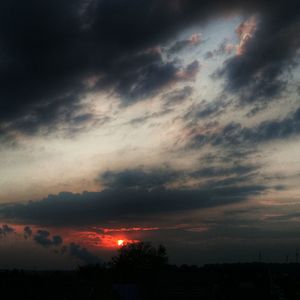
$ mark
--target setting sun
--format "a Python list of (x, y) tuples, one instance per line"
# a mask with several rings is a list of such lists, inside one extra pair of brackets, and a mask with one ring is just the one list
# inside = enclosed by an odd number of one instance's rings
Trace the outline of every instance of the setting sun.
[(118, 246), (123, 246), (124, 244), (124, 240), (118, 240), (117, 242)]

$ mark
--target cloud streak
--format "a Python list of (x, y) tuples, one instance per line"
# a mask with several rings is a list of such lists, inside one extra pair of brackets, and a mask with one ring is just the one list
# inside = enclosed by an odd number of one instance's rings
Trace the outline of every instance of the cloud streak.
[(300, 108), (294, 112), (290, 113), (287, 117), (277, 121), (277, 119), (265, 121), (255, 127), (244, 127), (239, 123), (232, 122), (228, 124), (216, 133), (210, 134), (200, 134), (193, 137), (191, 143), (191, 147), (200, 147), (206, 144), (210, 144), (216, 146), (227, 146), (231, 147), (233, 145), (256, 145), (264, 143), (288, 138), (300, 134)]

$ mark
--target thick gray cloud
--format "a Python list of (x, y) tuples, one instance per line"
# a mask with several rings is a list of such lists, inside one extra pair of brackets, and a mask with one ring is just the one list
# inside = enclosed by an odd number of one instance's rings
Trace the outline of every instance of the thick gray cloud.
[(119, 189), (126, 188), (155, 188), (160, 187), (164, 185), (173, 181), (183, 175), (178, 172), (166, 169), (143, 170), (141, 167), (137, 169), (132, 169), (124, 170), (119, 172), (107, 171), (100, 176), (99, 181), (109, 188)]
[[(145, 216), (152, 217), (156, 215), (168, 214), (210, 207), (215, 207), (247, 200), (266, 191), (268, 187), (261, 184), (250, 184), (256, 168), (249, 166), (234, 166), (228, 169), (204, 168), (195, 172), (185, 174), (168, 170), (146, 171), (142, 169), (126, 170), (119, 172), (106, 172), (99, 178), (109, 187), (101, 192), (85, 192), (81, 194), (76, 194), (64, 192), (57, 195), (49, 195), (46, 199), (20, 204), (14, 204), (2, 206), (0, 212), (2, 217), (19, 222), (29, 222), (33, 224), (79, 225), (96, 224), (107, 224), (112, 221), (122, 224), (124, 222), (142, 220)], [(177, 188), (167, 189), (165, 185), (169, 183), (187, 179), (185, 178), (204, 179), (208, 182), (198, 187), (190, 188)], [(49, 238), (44, 234), (38, 236), (41, 241), (49, 244)], [(218, 179), (219, 175), (223, 179)]]
[(123, 57), (112, 65), (110, 70), (102, 80), (101, 78), (95, 87), (99, 89), (109, 89), (113, 88), (115, 92), (122, 97), (122, 104), (127, 105), (154, 95), (161, 89), (168, 86), (176, 81), (180, 80), (177, 75), (181, 68), (177, 66), (176, 62), (168, 62), (164, 63), (159, 53), (153, 53), (143, 53), (130, 56), (130, 55)]
[[(247, 45), (245, 55), (230, 59), (220, 74), (228, 80), (227, 85), (229, 91), (241, 93), (245, 102), (252, 102), (262, 98), (271, 98), (283, 90), (286, 81), (280, 76), (288, 67), (292, 67), (299, 44), (299, 0), (280, 0), (275, 3), (268, 0), (260, 1), (215, 0), (205, 1), (134, 0), (129, 2), (104, 0), (86, 1), (73, 0), (69, 1), (49, 0), (44, 1), (32, 0), (27, 1), (5, 0), (0, 3), (0, 42), (1, 46), (0, 75), (0, 125), (3, 132), (16, 130), (32, 134), (41, 126), (51, 127), (58, 122), (67, 122), (72, 114), (78, 107), (79, 99), (90, 90), (111, 90), (120, 96), (123, 105), (147, 98), (177, 80), (192, 79), (199, 67), (195, 61), (186, 68), (174, 61), (164, 62), (156, 46), (167, 41), (177, 32), (195, 22), (202, 22), (224, 12), (241, 10), (250, 13), (258, 12), (261, 18), (261, 23), (254, 38)], [(84, 82), (91, 77), (98, 78), (94, 86), (87, 86)]]

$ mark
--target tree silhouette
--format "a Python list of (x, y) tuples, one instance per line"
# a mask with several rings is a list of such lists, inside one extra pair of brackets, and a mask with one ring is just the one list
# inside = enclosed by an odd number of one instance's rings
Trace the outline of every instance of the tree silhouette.
[(147, 242), (140, 242), (136, 243), (128, 243), (123, 245), (118, 251), (118, 255), (112, 258), (112, 266), (118, 269), (135, 271), (142, 270), (155, 270), (160, 269), (166, 266), (168, 262), (168, 259), (165, 247), (160, 244), (156, 249), (151, 243)]

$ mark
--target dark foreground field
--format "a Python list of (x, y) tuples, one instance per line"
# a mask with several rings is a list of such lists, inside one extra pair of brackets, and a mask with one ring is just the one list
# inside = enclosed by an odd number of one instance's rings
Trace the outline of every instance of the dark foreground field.
[(0, 276), (1, 299), (51, 299), (55, 300), (66, 299), (160, 299), (231, 299), (300, 299), (300, 264), (276, 264), (250, 263), (248, 264), (231, 264), (209, 265), (199, 268), (192, 266), (183, 266), (179, 267), (171, 266), (158, 270), (133, 271), (129, 270), (117, 270), (96, 266), (82, 267), (75, 271), (1, 271)]

